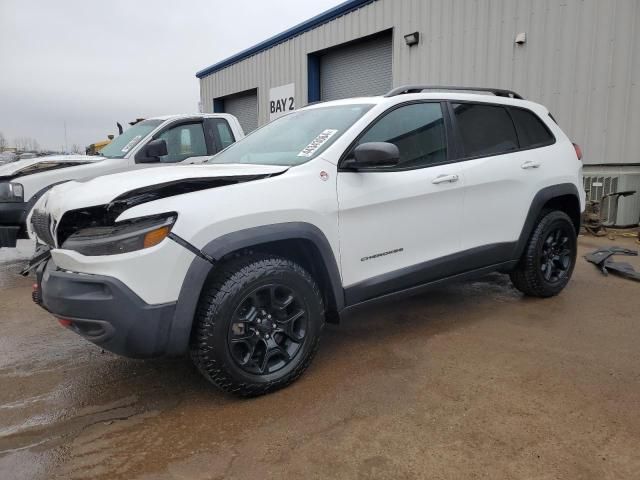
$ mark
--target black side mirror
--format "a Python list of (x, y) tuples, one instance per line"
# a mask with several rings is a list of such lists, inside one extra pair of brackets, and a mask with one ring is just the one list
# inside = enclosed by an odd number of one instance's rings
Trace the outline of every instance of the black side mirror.
[(343, 167), (356, 170), (362, 169), (392, 167), (398, 164), (400, 157), (400, 153), (398, 147), (392, 143), (382, 142), (371, 142), (362, 144), (355, 148), (351, 156), (344, 162)]
[(166, 141), (163, 139), (156, 139), (151, 141), (143, 148), (140, 151), (136, 156), (136, 163), (154, 163), (160, 161), (160, 157), (168, 154), (168, 151)]

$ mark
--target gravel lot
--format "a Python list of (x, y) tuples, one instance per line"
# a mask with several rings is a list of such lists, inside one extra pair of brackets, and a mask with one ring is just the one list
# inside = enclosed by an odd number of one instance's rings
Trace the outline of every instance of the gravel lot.
[[(31, 279), (16, 276), (23, 261), (0, 250), (0, 478), (139, 479), (291, 478), (570, 479), (638, 479), (640, 470), (640, 283), (601, 274), (580, 257), (573, 280), (561, 296), (547, 300), (525, 299), (510, 287), (507, 276), (494, 274), (472, 283), (450, 285), (414, 298), (364, 311), (337, 326), (326, 328), (319, 354), (303, 378), (290, 388), (262, 398), (244, 401), (221, 394), (202, 380), (186, 360), (131, 361), (104, 352), (61, 327), (30, 301)], [(631, 239), (608, 240), (580, 237), (580, 255), (606, 243), (639, 248)], [(28, 255), (29, 245), (21, 245), (22, 257)], [(630, 260), (640, 269), (638, 258)]]

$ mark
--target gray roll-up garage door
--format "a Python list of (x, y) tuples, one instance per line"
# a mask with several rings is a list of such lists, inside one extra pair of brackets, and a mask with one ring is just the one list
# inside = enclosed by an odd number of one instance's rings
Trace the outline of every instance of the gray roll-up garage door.
[(253, 90), (249, 92), (224, 98), (224, 111), (237, 117), (246, 135), (258, 127), (258, 110), (257, 91)]
[(320, 74), (321, 100), (326, 101), (352, 97), (378, 95), (387, 93), (392, 87), (392, 38), (391, 33), (333, 49), (324, 54), (320, 58)]

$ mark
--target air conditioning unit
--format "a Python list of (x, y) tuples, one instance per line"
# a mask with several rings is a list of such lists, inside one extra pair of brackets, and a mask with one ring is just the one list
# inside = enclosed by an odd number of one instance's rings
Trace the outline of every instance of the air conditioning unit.
[[(601, 202), (601, 211), (604, 225), (621, 228), (637, 226), (640, 221), (640, 174), (618, 173), (613, 173), (611, 168), (606, 168), (602, 172), (594, 171), (585, 172), (583, 178), (584, 186), (587, 196), (587, 200), (597, 201)], [(616, 204), (617, 197), (608, 197), (603, 200), (604, 195), (624, 191), (636, 191), (636, 194), (626, 197), (620, 197)]]

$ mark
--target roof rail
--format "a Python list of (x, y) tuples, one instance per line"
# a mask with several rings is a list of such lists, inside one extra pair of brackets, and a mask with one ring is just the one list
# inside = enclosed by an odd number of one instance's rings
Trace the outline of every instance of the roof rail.
[(514, 91), (504, 89), (477, 87), (445, 86), (419, 85), (407, 85), (399, 87), (393, 89), (384, 96), (387, 97), (392, 97), (403, 94), (414, 93), (419, 93), (425, 90), (435, 90), (458, 91), (489, 92), (497, 96), (518, 99), (523, 99), (523, 97)]

